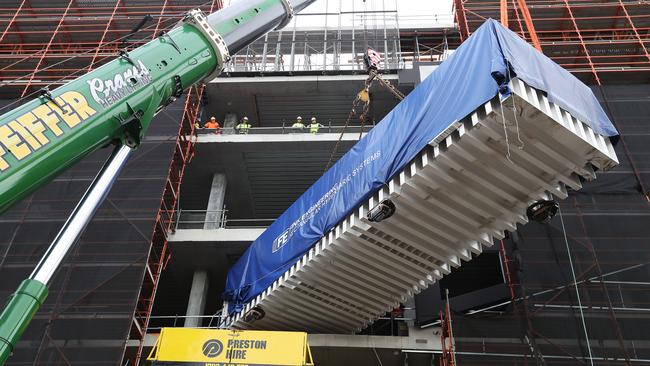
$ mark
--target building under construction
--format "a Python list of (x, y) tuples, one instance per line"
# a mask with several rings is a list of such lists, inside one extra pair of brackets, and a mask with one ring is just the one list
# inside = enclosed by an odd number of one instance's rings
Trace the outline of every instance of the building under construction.
[[(639, 0), (448, 0), (453, 13), (407, 12), (401, 2), (386, 0), (318, 0), (284, 25), (239, 48), (218, 78), (193, 86), (159, 114), (85, 231), (51, 282), (47, 299), (16, 346), (7, 364), (108, 365), (144, 364), (164, 327), (294, 330), (307, 332), (314, 365), (625, 365), (650, 364), (650, 263), (648, 217), (650, 210), (647, 124), (650, 107), (650, 4)], [(393, 110), (489, 18), (497, 20), (590, 87), (620, 135), (611, 140), (619, 165), (589, 181), (590, 172), (571, 165), (581, 178), (568, 185), (556, 216), (546, 223), (513, 221), (469, 251), (458, 250), (458, 265), (439, 264), (441, 275), (382, 311), (360, 327), (345, 315), (356, 308), (311, 308), (316, 289), (293, 293), (264, 291), (235, 316), (224, 307), (227, 275), (253, 242), (332, 166)], [(178, 0), (8, 0), (0, 4), (0, 102), (4, 112), (91, 71), (167, 33), (197, 7), (208, 14), (230, 5), (228, 1)], [(91, 154), (0, 216), (0, 293), (7, 299), (33, 270), (111, 152), (107, 147)], [(321, 267), (321, 274), (346, 274), (355, 293), (382, 271), (376, 264), (359, 278), (349, 275), (356, 264), (345, 256), (344, 263)], [(369, 77), (363, 57), (369, 47), (381, 54), (380, 77), (372, 82), (364, 111), (355, 108)], [(519, 125), (509, 126), (513, 164), (538, 158), (526, 155), (526, 145), (518, 146)], [(299, 306), (283, 308), (287, 313), (274, 318), (269, 309), (280, 307), (282, 296), (294, 296), (306, 312), (291, 316)], [(267, 310), (266, 319), (248, 327), (243, 319), (254, 302)], [(362, 237), (375, 244), (399, 232), (405, 239), (409, 234), (393, 227), (392, 232), (369, 229)], [(360, 216), (354, 214), (322, 239), (333, 242)], [(203, 127), (212, 115), (220, 122), (220, 129)], [(367, 301), (378, 304), (383, 298), (369, 289)], [(421, 167), (418, 157), (410, 160), (414, 177)], [(300, 287), (291, 268), (283, 278)], [(396, 278), (376, 287), (389, 291)], [(319, 124), (315, 131), (308, 129), (312, 115)], [(306, 127), (296, 129), (297, 116), (304, 118)], [(348, 285), (337, 280), (331, 291)], [(241, 120), (251, 121), (242, 134)], [(358, 260), (367, 254), (354, 249)], [(552, 155), (545, 146), (538, 153)], [(350, 332), (337, 324), (351, 324)]]

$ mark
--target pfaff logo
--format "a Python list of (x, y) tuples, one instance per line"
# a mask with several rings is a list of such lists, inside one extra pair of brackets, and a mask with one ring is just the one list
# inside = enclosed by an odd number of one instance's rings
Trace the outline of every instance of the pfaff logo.
[(223, 349), (223, 345), (222, 342), (216, 339), (212, 339), (207, 341), (203, 344), (202, 351), (202, 352), (206, 357), (213, 358), (218, 356), (222, 353)]
[(17, 161), (24, 159), (34, 152), (47, 146), (55, 137), (59, 137), (65, 133), (61, 126), (66, 126), (71, 129), (97, 113), (88, 103), (85, 97), (78, 92), (68, 91), (55, 98), (56, 103), (50, 102), (40, 105), (32, 110), (0, 126), (0, 172), (9, 169), (11, 165), (7, 158), (12, 157)]
[(147, 67), (138, 59), (137, 64), (121, 73), (117, 73), (110, 78), (105, 80), (97, 78), (87, 81), (89, 85), (91, 94), (94, 100), (105, 108), (114, 104), (143, 85), (150, 83), (151, 79), (150, 73)]
[(272, 252), (274, 253), (281, 249), (284, 245), (286, 245), (289, 239), (289, 230), (286, 230), (279, 236), (273, 241), (272, 248)]

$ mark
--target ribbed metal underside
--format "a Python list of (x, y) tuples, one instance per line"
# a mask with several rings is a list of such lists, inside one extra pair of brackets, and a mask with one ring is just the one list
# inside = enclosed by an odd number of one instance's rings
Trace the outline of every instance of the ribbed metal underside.
[[(548, 100), (544, 94), (516, 79), (511, 82), (512, 95), (503, 101), (496, 98), (481, 106), (464, 119), (451, 126), (428, 146), (381, 190), (334, 228), (280, 278), (248, 304), (243, 311), (230, 319), (232, 327), (243, 329), (295, 330), (326, 333), (356, 332), (450, 272), (451, 267), (455, 267), (481, 253), (484, 246), (491, 246), (494, 240), (503, 239), (505, 230), (515, 230), (517, 224), (527, 224), (526, 207), (539, 199), (567, 197), (567, 187), (576, 190), (581, 189), (581, 179), (595, 180), (594, 168), (607, 171), (618, 163), (613, 147), (608, 138), (595, 134), (591, 128)], [(396, 204), (396, 214), (380, 223), (369, 222), (366, 218), (367, 211), (388, 197)], [(251, 324), (244, 322), (241, 317), (254, 306), (260, 306), (267, 314), (264, 318)]]

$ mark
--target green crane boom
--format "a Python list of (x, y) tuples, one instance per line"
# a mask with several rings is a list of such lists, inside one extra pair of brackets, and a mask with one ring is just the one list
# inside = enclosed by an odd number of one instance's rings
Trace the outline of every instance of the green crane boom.
[(100, 172), (30, 277), (21, 284), (0, 316), (0, 365), (4, 364), (34, 315), (47, 297), (49, 281), (68, 251), (74, 244), (108, 192), (133, 149), (138, 146), (156, 113), (182, 95), (183, 91), (195, 83), (216, 77), (230, 58), (230, 54), (238, 51), (271, 30), (285, 26), (295, 14), (316, 0), (243, 0), (206, 17), (198, 10), (189, 12), (178, 26), (141, 47), (129, 51), (123, 50), (115, 60), (52, 91), (44, 89), (38, 97), (0, 116), (0, 214), (16, 203), (98, 148), (112, 144), (116, 146), (115, 152)]

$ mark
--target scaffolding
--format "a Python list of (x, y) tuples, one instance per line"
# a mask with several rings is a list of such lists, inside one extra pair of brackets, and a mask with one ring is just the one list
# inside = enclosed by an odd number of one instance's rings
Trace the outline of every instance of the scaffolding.
[(599, 184), (586, 184), (581, 193), (571, 192), (568, 200), (562, 203), (560, 214), (548, 224), (538, 224), (520, 228), (500, 244), (503, 272), (509, 288), (510, 300), (454, 316), (459, 364), (487, 365), (491, 364), (512, 365), (619, 365), (646, 364), (650, 362), (650, 352), (645, 345), (649, 337), (644, 330), (650, 299), (647, 295), (648, 253), (644, 245), (649, 234), (641, 222), (649, 216), (647, 146), (641, 141), (648, 130), (644, 122), (650, 94), (647, 84), (650, 73), (650, 6), (644, 1), (622, 0), (454, 0), (455, 16), (461, 37), (465, 39), (488, 18), (497, 19), (556, 62), (590, 85), (621, 134), (616, 150), (622, 162), (620, 167), (603, 175)]
[(454, 350), (453, 327), (450, 306), (449, 308), (448, 289), (445, 294), (446, 298), (444, 310), (440, 311), (440, 327), (441, 355), (439, 361), (440, 366), (457, 366)]
[[(111, 0), (7, 0), (0, 3), (0, 98), (13, 98), (17, 95), (23, 97), (35, 89), (45, 86), (59, 86), (114, 59), (120, 49), (137, 47), (153, 39), (164, 30), (174, 26), (187, 11), (199, 7), (205, 11), (215, 8), (221, 0), (175, 0), (153, 1)], [(151, 16), (143, 28), (131, 35), (135, 28), (147, 15)]]
[(368, 8), (365, 2), (357, 1), (325, 2), (325, 7), (322, 12), (305, 12), (298, 14), (288, 26), (280, 30), (269, 33), (234, 56), (226, 69), (227, 72), (278, 73), (315, 72), (321, 73), (364, 72), (363, 54), (369, 46), (382, 55), (381, 69), (396, 70), (413, 67), (414, 62), (440, 62), (446, 58), (449, 48), (457, 46), (461, 41), (452, 25), (444, 26), (444, 20), (435, 20), (440, 25), (432, 24), (424, 29), (413, 28), (413, 24), (399, 25), (405, 19), (397, 12), (397, 4)]
[[(246, 71), (271, 72), (365, 70), (362, 57), (366, 47), (372, 47), (383, 54), (384, 67), (392, 69), (400, 68), (400, 56), (397, 11), (383, 11), (370, 13), (360, 12), (344, 13), (339, 11), (331, 13), (310, 13), (297, 15), (291, 25), (281, 30), (269, 33), (263, 38), (247, 47), (245, 51), (234, 57), (227, 70), (231, 72)], [(299, 27), (299, 24), (307, 23), (325, 20), (325, 27)], [(335, 19), (335, 25), (327, 24), (327, 19)], [(372, 24), (380, 24), (373, 28)]]
[(461, 37), (465, 39), (488, 18), (498, 19), (539, 49), (556, 62), (590, 84), (601, 84), (613, 82), (620, 78), (620, 73), (634, 73), (637, 78), (642, 73), (646, 75), (650, 69), (650, 55), (647, 48), (650, 43), (650, 8), (646, 1), (628, 0), (454, 0), (455, 14)]
[[(128, 336), (137, 342), (142, 340), (146, 331), (160, 273), (169, 254), (165, 239), (170, 230), (185, 164), (193, 154), (193, 128), (200, 106), (203, 85), (191, 88), (187, 96), (156, 117), (149, 132), (153, 136), (167, 136), (161, 141), (145, 139), (125, 169), (73, 252), (57, 275), (50, 289), (50, 296), (30, 326), (9, 364), (121, 364), (125, 359), (136, 360), (142, 349), (136, 346), (137, 354), (124, 354)], [(176, 25), (188, 10), (199, 8), (209, 13), (222, 7), (222, 0), (170, 0), (160, 1), (138, 0), (11, 0), (0, 3), (0, 100), (20, 102), (30, 99), (35, 91), (43, 87), (54, 88), (97, 68), (116, 57), (119, 50), (138, 47)], [(100, 150), (77, 164), (38, 192), (3, 215), (0, 221), (0, 232), (11, 235), (0, 235), (0, 295), (7, 298), (20, 280), (36, 263), (75, 203), (105, 159), (105, 151)], [(139, 30), (132, 32), (144, 18), (149, 18)]]
[[(183, 0), (150, 1), (146, 0), (55, 0), (46, 2), (34, 0), (12, 0), (0, 4), (0, 98), (23, 97), (44, 86), (61, 85), (86, 72), (93, 70), (116, 56), (120, 49), (136, 47), (150, 41), (162, 31), (176, 24), (179, 18), (189, 10), (198, 7), (208, 11), (221, 1)], [(386, 69), (410, 68), (415, 61), (437, 62), (445, 58), (447, 50), (458, 45), (461, 41), (452, 26), (442, 26), (423, 29), (400, 27), (398, 13), (396, 9), (364, 9), (365, 3), (357, 2), (329, 4), (324, 12), (300, 14), (288, 27), (268, 34), (233, 57), (233, 61), (227, 67), (226, 72), (273, 72), (328, 71), (364, 71), (362, 56), (366, 47), (370, 46), (382, 53)], [(137, 24), (150, 14), (151, 18), (143, 28), (132, 34)], [(310, 24), (323, 22), (323, 26), (314, 27)]]
[[(458, 34), (450, 29), (427, 30), (419, 31), (393, 28), (368, 31), (366, 41), (359, 37), (365, 32), (346, 27), (338, 29), (323, 30), (319, 29), (287, 29), (270, 33), (249, 46), (233, 57), (232, 62), (228, 64), (225, 71), (229, 73), (294, 73), (299, 72), (336, 73), (350, 72), (355, 73), (364, 73), (363, 53), (368, 45), (382, 54), (382, 70), (398, 70), (412, 68), (415, 62), (441, 62), (448, 56), (449, 49), (459, 44)], [(397, 17), (397, 13), (389, 13), (393, 23)]]
[(192, 86), (186, 96), (182, 122), (181, 121), (170, 165), (154, 227), (140, 292), (134, 314), (130, 335), (130, 339), (139, 341), (135, 357), (129, 361), (137, 365), (142, 357), (142, 353), (152, 311), (159, 280), (165, 266), (171, 255), (167, 241), (168, 235), (174, 231), (178, 199), (186, 166), (194, 154), (194, 123), (198, 118), (201, 107), (201, 99), (206, 85)]
[[(533, 226), (523, 231), (518, 239), (506, 238), (503, 249), (511, 292), (510, 308), (496, 307), (472, 314), (454, 314), (454, 336), (459, 338), (459, 361), (476, 360), (473, 364), (508, 364), (535, 363), (537, 353), (551, 358), (553, 364), (587, 364), (590, 359), (603, 364), (624, 364), (650, 358), (647, 333), (648, 321), (638, 314), (649, 313), (648, 285), (647, 218), (650, 213), (646, 188), (650, 181), (647, 112), (650, 108), (647, 86), (620, 87), (606, 85), (596, 91), (624, 136), (617, 148), (623, 166), (590, 185), (562, 206), (566, 230), (557, 219), (547, 226)], [(159, 273), (169, 256), (165, 236), (185, 162), (191, 155), (191, 140), (178, 138), (155, 146), (145, 145), (122, 178), (52, 287), (51, 298), (35, 321), (13, 363), (58, 364), (80, 363), (117, 364), (130, 328), (132, 339), (141, 340), (146, 333)], [(200, 6), (206, 11), (219, 7), (221, 1), (185, 0), (7, 0), (0, 3), (0, 98), (9, 99), (27, 95), (44, 86), (62, 84), (113, 59), (120, 48), (139, 46), (174, 24), (188, 10)], [(599, 0), (455, 0), (460, 37), (466, 38), (487, 17), (499, 18), (533, 44), (536, 37), (544, 53), (591, 84), (607, 84), (649, 73), (650, 63), (647, 46), (650, 41), (650, 8), (645, 1)], [(0, 293), (6, 298), (34, 264), (83, 189), (104, 160), (100, 151), (2, 217), (0, 244)], [(230, 72), (311, 72), (355, 70), (359, 60), (342, 51), (351, 31), (342, 27), (331, 30), (314, 33), (296, 31), (294, 69), (279, 69), (279, 59), (287, 66), (290, 59), (273, 57), (277, 32), (260, 41), (232, 64)], [(417, 30), (391, 26), (365, 38), (388, 55), (389, 64), (401, 68), (414, 61), (436, 61), (460, 42), (454, 29)], [(176, 136), (183, 112), (182, 136), (188, 132), (187, 120), (196, 115), (198, 88), (163, 130), (157, 122), (151, 134)], [(516, 343), (506, 338), (519, 332), (521, 316), (511, 309), (531, 310), (528, 341)], [(124, 44), (123, 39), (148, 13), (154, 18)], [(586, 324), (566, 331), (567, 321), (580, 318), (583, 310)], [(574, 257), (575, 279), (570, 275), (568, 259)], [(334, 63), (335, 49), (342, 61)], [(138, 309), (132, 313), (139, 292)], [(586, 302), (578, 305), (576, 294)], [(98, 346), (100, 341), (114, 346)]]

